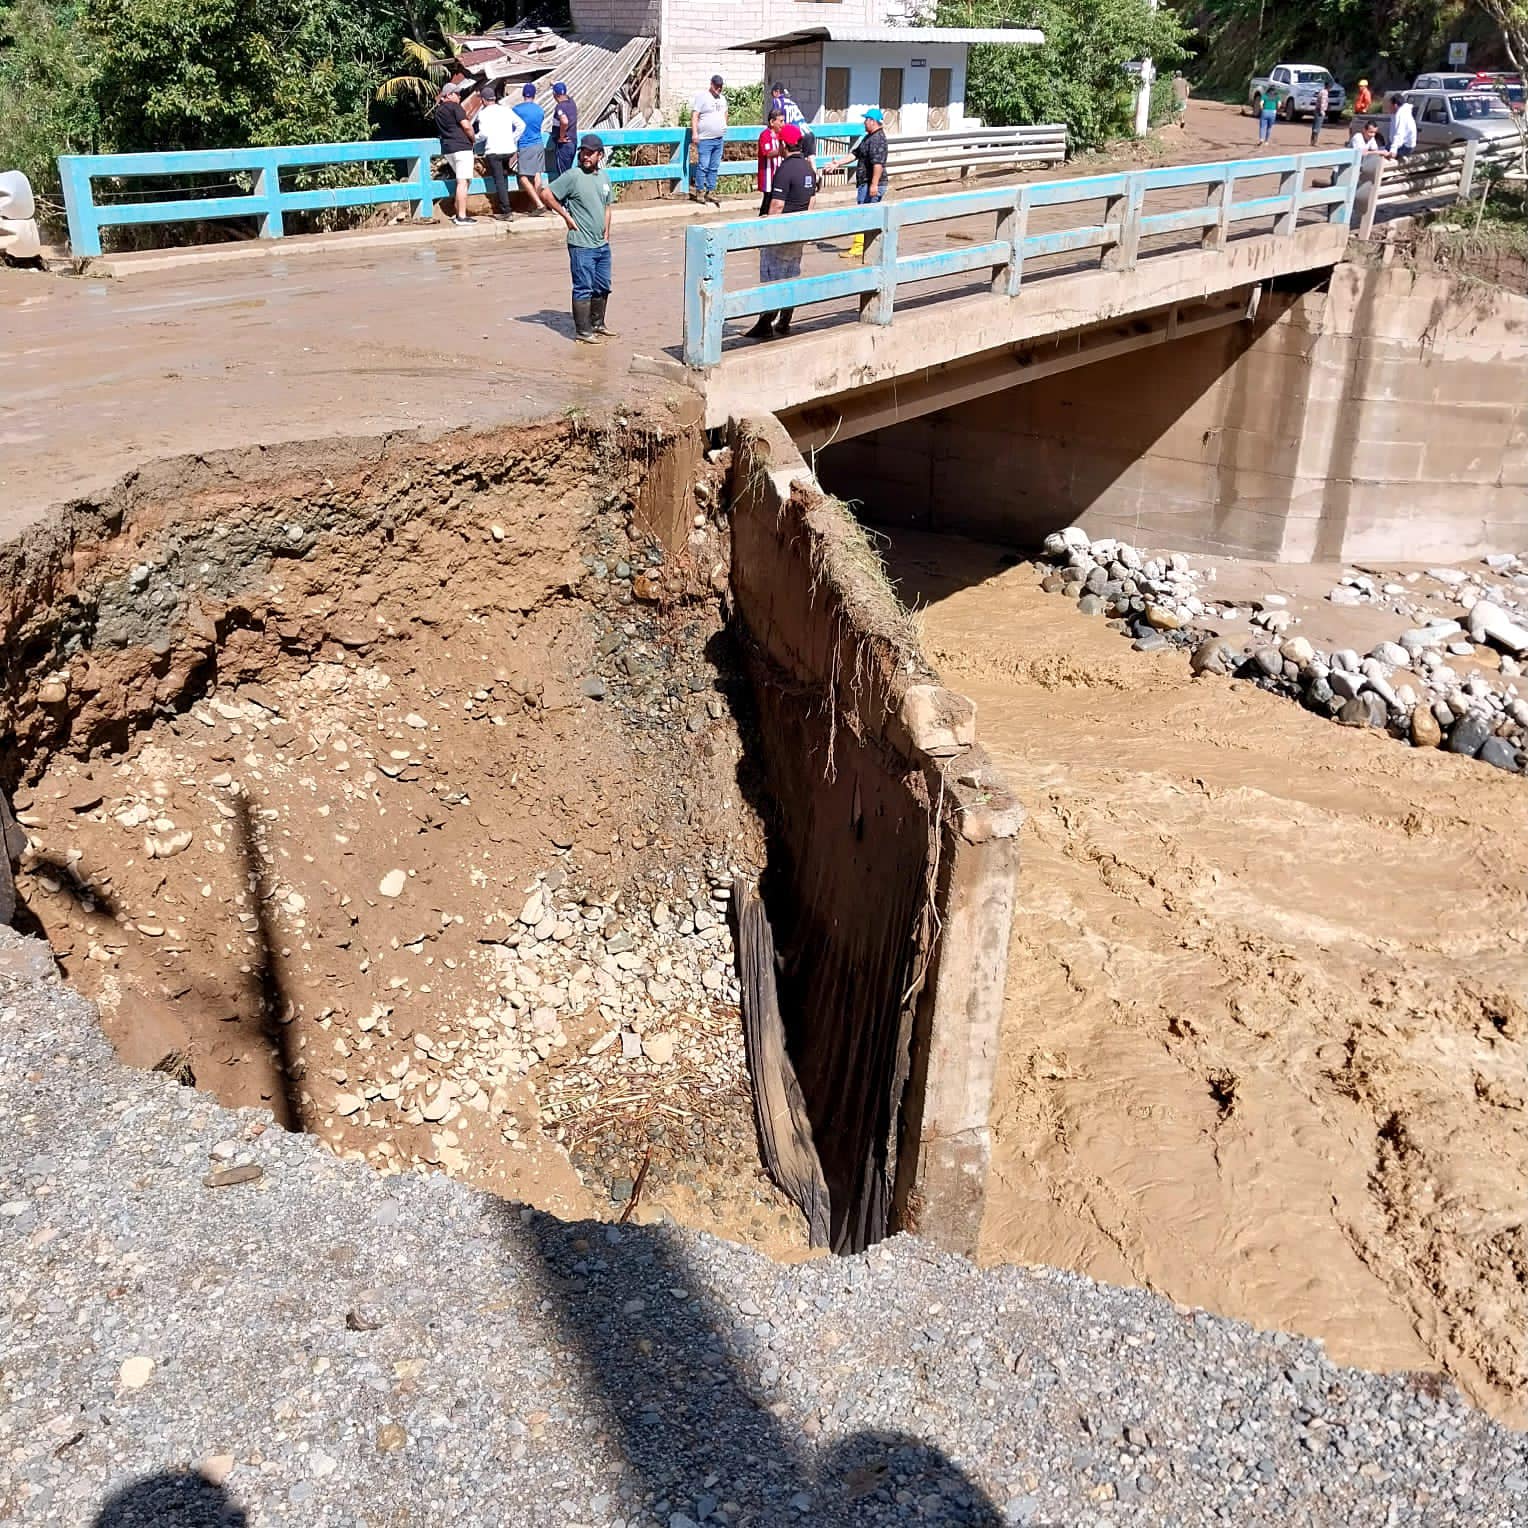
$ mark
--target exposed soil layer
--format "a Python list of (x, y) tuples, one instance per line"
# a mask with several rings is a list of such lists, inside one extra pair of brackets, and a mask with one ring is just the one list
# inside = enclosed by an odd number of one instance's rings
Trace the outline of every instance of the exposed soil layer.
[(17, 599), (6, 614), (17, 803), (32, 841), (18, 884), (26, 909), (129, 1062), (168, 1069), (232, 1105), (256, 1105), (385, 1171), (444, 1171), (564, 1215), (661, 1214), (790, 1255), (805, 1244), (797, 1214), (759, 1172), (720, 881), (760, 866), (763, 838), (740, 785), (743, 749), (731, 708), (735, 669), (715, 593), (727, 546), (710, 517), (716, 484), (702, 476), (697, 521), (668, 556), (639, 529), (641, 483), (680, 433), (662, 419), (609, 435), (573, 428), (224, 461), (122, 488), (111, 501), (78, 507), (10, 553)]
[(980, 736), (1028, 808), (995, 1114), (994, 1169), (981, 1250), (988, 1261), (1049, 1262), (1258, 1323), (1321, 1336), (1336, 1359), (1381, 1369), (1442, 1368), (1481, 1404), (1521, 1425), (1528, 1417), (1528, 980), (1522, 912), (1528, 885), (1528, 797), (1521, 780), (1470, 761), (1334, 726), (1244, 683), (1190, 678), (1183, 655), (1138, 655), (1117, 634), (1036, 588), (1042, 571), (984, 544), (898, 533), (889, 556), (904, 598), (920, 604), (926, 651), (945, 679), (976, 699)]

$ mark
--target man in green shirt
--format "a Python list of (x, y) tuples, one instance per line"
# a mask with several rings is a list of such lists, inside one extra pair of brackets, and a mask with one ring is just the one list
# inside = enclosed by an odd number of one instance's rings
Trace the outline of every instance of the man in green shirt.
[(611, 255), (609, 236), (613, 199), (611, 183), (601, 163), (604, 146), (600, 137), (590, 134), (580, 140), (576, 163), (541, 192), (543, 203), (565, 221), (572, 282), (572, 311), (577, 342), (596, 343), (602, 337), (615, 334), (606, 324), (606, 312), (611, 286)]

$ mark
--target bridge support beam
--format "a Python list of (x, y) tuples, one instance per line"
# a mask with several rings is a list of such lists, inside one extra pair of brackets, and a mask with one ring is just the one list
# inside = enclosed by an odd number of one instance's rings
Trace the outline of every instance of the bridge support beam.
[(781, 418), (800, 450), (816, 449), (1049, 376), (1219, 328), (1249, 322), (1255, 317), (1260, 289), (1255, 287), (1238, 291), (1215, 303), (1182, 305), (1049, 340), (1025, 343), (937, 367), (879, 389), (863, 390), (782, 414)]

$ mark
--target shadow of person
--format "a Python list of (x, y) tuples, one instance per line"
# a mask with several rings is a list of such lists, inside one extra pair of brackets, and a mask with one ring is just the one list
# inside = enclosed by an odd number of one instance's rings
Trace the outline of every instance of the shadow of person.
[[(720, 1508), (728, 1521), (756, 1528), (858, 1528), (912, 1521), (958, 1528), (999, 1528), (1004, 1520), (987, 1496), (939, 1448), (912, 1435), (864, 1430), (819, 1450), (785, 1421), (812, 1364), (806, 1354), (795, 1377), (784, 1370), (798, 1352), (791, 1343), (779, 1354), (759, 1333), (775, 1331), (768, 1312), (749, 1304), (750, 1316), (726, 1311), (708, 1296), (680, 1236), (663, 1227), (561, 1222), (545, 1214), (504, 1205), (507, 1233), (533, 1247), (549, 1311), (571, 1350), (586, 1393), (602, 1398), (630, 1471), (621, 1478), (623, 1492), (635, 1488), (656, 1503), (660, 1521), (705, 1525)], [(656, 1509), (626, 1500), (627, 1515)]]
[(143, 1478), (117, 1492), (104, 1504), (94, 1521), (93, 1528), (249, 1528), (249, 1518), (222, 1487), (193, 1472), (163, 1472)]

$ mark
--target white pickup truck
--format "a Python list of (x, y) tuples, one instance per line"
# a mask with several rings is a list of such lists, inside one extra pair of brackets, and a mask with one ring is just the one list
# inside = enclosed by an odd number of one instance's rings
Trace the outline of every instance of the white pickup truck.
[(1315, 116), (1319, 90), (1325, 85), (1329, 93), (1328, 117), (1336, 117), (1345, 105), (1344, 88), (1325, 67), (1307, 64), (1279, 64), (1266, 76), (1252, 78), (1249, 88), (1248, 101), (1249, 109), (1255, 112), (1258, 95), (1268, 86), (1278, 87), (1282, 95), (1277, 115), (1284, 120), (1295, 120), (1303, 116)]

